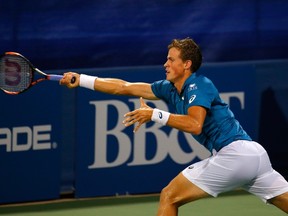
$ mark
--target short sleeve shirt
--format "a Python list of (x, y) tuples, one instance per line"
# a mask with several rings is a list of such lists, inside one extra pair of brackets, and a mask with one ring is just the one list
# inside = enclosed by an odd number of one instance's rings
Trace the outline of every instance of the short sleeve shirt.
[(221, 99), (218, 91), (210, 79), (204, 76), (193, 73), (186, 81), (183, 86), (181, 93), (179, 94), (173, 84), (166, 80), (162, 80), (151, 83), (152, 90), (156, 97), (163, 100), (174, 107), (177, 114), (188, 114), (188, 109), (192, 106), (202, 106), (207, 110), (207, 114), (203, 126), (201, 134), (193, 136), (199, 143), (203, 145), (211, 152), (215, 149), (217, 151), (232, 142), (238, 140), (252, 140), (243, 129), (226, 103)]

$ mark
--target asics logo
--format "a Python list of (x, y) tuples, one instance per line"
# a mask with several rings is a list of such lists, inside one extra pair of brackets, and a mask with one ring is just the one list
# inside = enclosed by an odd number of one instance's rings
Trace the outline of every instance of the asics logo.
[(195, 100), (196, 96), (197, 95), (192, 95), (190, 99), (189, 100), (189, 104), (193, 102)]

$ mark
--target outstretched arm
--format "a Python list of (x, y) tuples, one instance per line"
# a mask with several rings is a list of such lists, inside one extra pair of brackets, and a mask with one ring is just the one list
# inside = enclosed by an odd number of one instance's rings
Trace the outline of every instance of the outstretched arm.
[[(60, 81), (60, 85), (65, 85), (69, 88), (74, 88), (80, 86), (81, 86), (81, 80), (82, 78), (82, 82), (89, 82), (89, 88), (94, 90), (97, 91), (109, 94), (120, 95), (124, 95), (142, 97), (147, 99), (154, 100), (158, 99), (154, 94), (151, 88), (151, 84), (142, 82), (128, 82), (120, 79), (110, 78), (104, 78), (81, 75), (77, 73), (73, 72), (69, 72), (64, 74), (64, 76)], [(71, 82), (72, 78), (74, 78), (75, 82)]]

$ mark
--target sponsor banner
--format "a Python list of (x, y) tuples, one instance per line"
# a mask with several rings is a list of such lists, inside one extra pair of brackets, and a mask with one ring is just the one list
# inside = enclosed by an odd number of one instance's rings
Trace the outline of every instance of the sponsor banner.
[[(124, 114), (140, 106), (139, 98), (124, 96), (109, 95), (82, 88), (78, 88), (76, 98), (77, 122), (76, 169), (76, 197), (85, 197), (148, 193), (158, 193), (176, 175), (184, 168), (192, 163), (208, 157), (210, 153), (194, 140), (191, 135), (153, 122), (146, 123), (137, 133), (133, 133), (133, 126), (125, 128), (122, 123)], [(254, 67), (248, 64), (234, 65), (236, 64), (214, 65), (206, 65), (199, 71), (214, 81), (222, 97), (231, 107), (235, 115), (246, 130), (252, 137), (256, 136), (255, 132), (256, 120), (252, 115), (255, 111), (255, 97), (254, 93), (255, 75)], [(107, 77), (116, 77), (130, 81), (143, 81), (148, 83), (165, 78), (165, 72), (163, 67), (157, 67), (109, 69), (103, 70), (88, 70), (84, 73)], [(148, 105), (164, 110), (174, 112), (170, 106), (162, 101), (148, 101)]]
[(0, 188), (0, 203), (6, 203), (30, 201), (50, 199), (59, 197), (60, 185), (60, 171), (59, 166), (60, 160), (59, 147), (61, 144), (61, 113), (60, 104), (61, 94), (57, 94), (60, 89), (57, 84), (49, 82), (43, 82), (25, 93), (15, 96), (7, 95), (1, 92), (0, 97), (1, 101), (0, 112), (1, 117), (0, 126), (0, 177), (1, 181)]
[[(180, 132), (174, 129), (151, 122), (142, 126), (138, 133), (133, 133), (133, 126), (126, 128), (122, 125), (123, 114), (140, 106), (139, 98), (124, 96), (118, 96), (101, 93), (82, 88), (73, 90), (64, 88), (53, 82), (44, 82), (17, 96), (6, 95), (0, 91), (1, 104), (0, 109), (1, 120), (0, 125), (0, 176), (1, 180), (0, 193), (0, 203), (20, 202), (53, 199), (59, 197), (61, 187), (70, 192), (75, 190), (76, 197), (104, 196), (129, 194), (158, 193), (176, 175), (188, 165), (209, 156), (208, 152), (192, 138), (190, 134)], [(274, 168), (282, 174), (287, 177), (287, 168), (285, 161), (287, 153), (285, 132), (287, 128), (287, 71), (288, 66), (287, 61), (275, 61), (273, 62), (220, 63), (203, 65), (199, 72), (211, 79), (217, 86), (222, 98), (229, 104), (236, 117), (252, 138), (259, 142), (267, 149)], [(165, 78), (165, 72), (162, 66), (152, 66), (150, 67), (139, 67), (81, 70), (81, 73), (96, 75), (103, 77), (116, 77), (130, 81), (143, 81), (148, 83)], [(149, 105), (164, 110), (175, 112), (170, 106), (162, 101), (147, 101)], [(74, 163), (76, 167), (74, 174)]]

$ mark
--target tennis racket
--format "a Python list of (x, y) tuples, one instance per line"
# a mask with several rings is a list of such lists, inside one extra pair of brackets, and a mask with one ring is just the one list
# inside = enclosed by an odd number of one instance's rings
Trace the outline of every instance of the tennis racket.
[[(0, 58), (0, 88), (6, 93), (12, 95), (16, 95), (21, 93), (27, 90), (31, 87), (40, 82), (45, 80), (58, 81), (62, 79), (63, 75), (47, 74), (40, 70), (34, 67), (31, 62), (22, 55), (18, 53), (14, 52), (5, 52)], [(35, 71), (42, 76), (36, 80), (35, 76)], [(72, 78), (71, 83), (75, 83), (75, 79)]]

